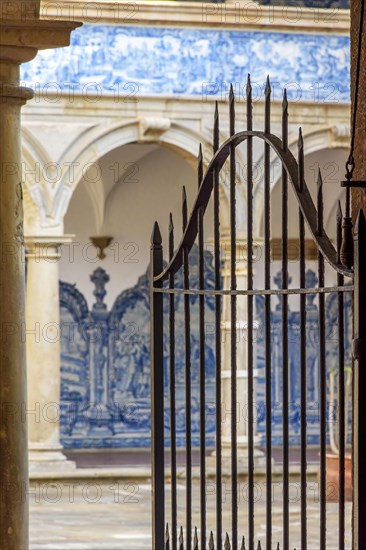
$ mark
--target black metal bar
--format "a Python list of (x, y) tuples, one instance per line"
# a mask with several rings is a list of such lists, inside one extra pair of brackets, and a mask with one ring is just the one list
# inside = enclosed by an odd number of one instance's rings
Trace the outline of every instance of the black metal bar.
[(166, 289), (168, 288), (161, 289), (155, 288), (155, 293), (178, 294), (201, 295), (199, 294), (220, 296), (229, 295), (253, 296), (272, 295), (281, 296), (285, 294), (288, 295), (311, 294), (328, 294), (336, 292), (349, 292), (353, 290), (353, 286), (341, 287), (335, 285), (331, 287), (315, 288), (304, 288), (273, 289), (267, 290), (263, 289), (259, 290), (243, 290), (239, 289), (235, 291), (227, 290), (205, 290), (191, 289), (187, 290), (181, 289)]
[[(165, 523), (164, 464), (164, 386), (163, 345), (163, 294), (155, 293), (153, 280), (154, 276), (160, 274), (163, 268), (163, 255), (161, 234), (157, 222), (155, 222), (151, 240), (151, 284), (150, 295), (151, 321), (151, 430), (152, 482), (152, 539), (154, 548), (164, 548), (165, 536), (164, 529)], [(156, 287), (161, 287), (163, 283), (156, 283)]]
[[(345, 546), (345, 449), (346, 445), (345, 436), (345, 365), (344, 356), (345, 352), (344, 345), (344, 304), (343, 293), (338, 292), (338, 359), (339, 363), (338, 386), (338, 400), (339, 422), (338, 428), (339, 448), (339, 503), (338, 526), (339, 550), (344, 550)], [(339, 257), (341, 248), (342, 238), (342, 220), (343, 216), (340, 201), (338, 206), (336, 222), (337, 234), (337, 249)], [(344, 278), (341, 274), (337, 274), (337, 282), (338, 286), (344, 285)]]
[(350, 180), (345, 180), (341, 181), (341, 187), (358, 188), (366, 188), (366, 181), (356, 180), (352, 180), (354, 179)]
[[(289, 415), (288, 411), (289, 397), (288, 362), (288, 299), (285, 293), (282, 298), (282, 385), (283, 429), (283, 544), (284, 550), (289, 550)], [(288, 288), (288, 178), (286, 170), (283, 167), (282, 172), (282, 289)], [(283, 150), (287, 152), (288, 146), (288, 108), (287, 93), (285, 88), (282, 106), (282, 134)]]
[[(325, 300), (324, 294), (319, 294), (319, 359), (320, 381), (320, 550), (326, 550), (326, 440), (327, 426), (326, 407), (327, 403), (326, 382), (326, 367), (325, 326)], [(317, 227), (319, 235), (323, 233), (323, 181), (319, 170), (317, 189)], [(323, 287), (325, 283), (324, 278), (324, 258), (320, 251), (318, 251), (318, 273), (319, 287)]]
[[(204, 295), (199, 295), (199, 335), (200, 357), (200, 498), (201, 520), (201, 548), (206, 548), (206, 460), (205, 456), (206, 450), (206, 424), (205, 420), (206, 412), (205, 385), (205, 301)], [(199, 268), (199, 286), (202, 291), (204, 288), (204, 241), (203, 210), (199, 209), (198, 232)]]
[[(306, 295), (301, 293), (300, 298), (300, 384), (301, 416), (300, 420), (301, 442), (301, 462), (300, 466), (301, 506), (301, 546), (302, 550), (307, 550), (307, 399), (306, 344)], [(305, 288), (306, 284), (305, 277), (305, 226), (303, 214), (299, 208), (299, 221), (300, 275), (300, 287)], [(299, 182), (300, 192), (302, 192), (304, 187), (304, 151), (301, 127), (299, 131), (298, 150)]]
[[(247, 302), (247, 341), (248, 399), (248, 526), (249, 550), (254, 550), (254, 539), (255, 535), (254, 528), (254, 413), (253, 409), (254, 403), (254, 384), (253, 367), (254, 363), (253, 350), (253, 296), (248, 295)], [(248, 281), (247, 286), (248, 290), (253, 290), (253, 186), (253, 141), (250, 137), (247, 142), (247, 263)], [(247, 119), (247, 130), (252, 130), (253, 113), (252, 94), (252, 88), (249, 74), (246, 91)]]
[[(169, 294), (169, 339), (170, 371), (170, 431), (171, 467), (171, 515), (172, 537), (172, 550), (176, 550), (177, 546), (177, 477), (176, 446), (176, 407), (175, 376), (175, 294)], [(174, 227), (172, 215), (170, 213), (169, 230), (169, 259), (173, 258), (174, 250)], [(169, 288), (174, 290), (174, 274), (170, 272), (169, 279)]]
[(166, 526), (165, 537), (165, 550), (170, 550), (170, 543), (169, 526), (167, 522)]
[(362, 209), (358, 215), (357, 221), (355, 225), (355, 280), (354, 303), (353, 380), (353, 440), (352, 453), (353, 475), (353, 527), (352, 550), (363, 550), (366, 539), (366, 474), (365, 470), (366, 450), (366, 401), (363, 390), (366, 386), (366, 287), (365, 283), (366, 279), (366, 221)]
[[(192, 453), (191, 430), (191, 343), (190, 338), (191, 334), (190, 325), (190, 296), (185, 293), (184, 298), (185, 342), (185, 381), (186, 403), (185, 411), (186, 415), (186, 542), (187, 550), (191, 550), (192, 544)], [(184, 285), (185, 290), (189, 289), (189, 251), (185, 248), (184, 253), (183, 269)], [(187, 200), (185, 188), (183, 186), (182, 209), (183, 233), (187, 225)]]
[[(272, 382), (271, 341), (271, 294), (265, 295), (265, 368), (266, 386), (265, 390), (266, 400), (266, 546), (267, 550), (272, 550)], [(271, 220), (270, 201), (270, 146), (265, 142), (264, 151), (264, 195), (265, 239), (265, 289), (270, 289), (271, 269), (271, 251), (270, 238), (271, 234), (270, 227)], [(271, 129), (270, 119), (271, 101), (271, 90), (269, 77), (267, 77), (265, 93), (265, 133), (270, 133)]]
[[(232, 540), (233, 548), (237, 549), (238, 531), (238, 499), (237, 476), (237, 351), (236, 347), (237, 335), (236, 331), (237, 319), (237, 314), (236, 310), (237, 302), (236, 295), (232, 295), (230, 303), (230, 336), (231, 384), (231, 487), (232, 497), (231, 501), (232, 513)], [(236, 290), (237, 285), (236, 276), (236, 163), (235, 146), (232, 146), (230, 152), (230, 281), (231, 290)], [(232, 84), (230, 88), (229, 103), (230, 135), (235, 135), (235, 100)]]
[(179, 542), (179, 550), (184, 550), (184, 538), (182, 525), (180, 529), (179, 539), (178, 544)]
[[(222, 550), (222, 447), (221, 436), (222, 432), (221, 395), (221, 307), (222, 303), (221, 292), (220, 247), (220, 209), (219, 186), (219, 170), (215, 168), (213, 176), (214, 210), (214, 258), (215, 280), (215, 290), (219, 293), (215, 295), (215, 346), (216, 368), (216, 376), (215, 380), (216, 386), (216, 538), (217, 550)], [(218, 151), (219, 145), (219, 120), (218, 105), (216, 101), (215, 110), (213, 140), (213, 146), (214, 154)]]

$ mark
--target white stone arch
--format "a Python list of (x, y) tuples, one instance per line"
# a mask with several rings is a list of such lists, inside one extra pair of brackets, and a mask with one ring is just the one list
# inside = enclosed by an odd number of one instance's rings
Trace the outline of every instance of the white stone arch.
[[(313, 153), (329, 149), (348, 149), (350, 142), (350, 125), (340, 124), (339, 125), (329, 126), (303, 133), (305, 161), (306, 163), (306, 157)], [(264, 219), (264, 208), (263, 187), (264, 173), (259, 179), (253, 191), (253, 208), (255, 213), (254, 220), (254, 234), (261, 238), (263, 237)], [(271, 152), (270, 171), (271, 176), (270, 187), (272, 193), (281, 177), (282, 169), (282, 164), (276, 154)], [(297, 158), (298, 142), (298, 136), (292, 135), (289, 140), (289, 148), (295, 158)], [(338, 196), (342, 197), (342, 189), (339, 188)], [(263, 155), (258, 163), (264, 164)]]
[[(60, 165), (67, 167), (62, 172), (62, 177), (53, 193), (52, 215), (59, 225), (63, 225), (63, 219), (67, 211), (72, 195), (83, 176), (83, 172), (91, 163), (95, 163), (108, 153), (124, 145), (135, 143), (154, 143), (174, 149), (186, 159), (192, 166), (196, 166), (196, 161), (200, 143), (206, 154), (204, 158), (207, 163), (212, 154), (211, 133), (206, 135), (180, 124), (170, 121), (167, 129), (159, 129), (159, 124), (155, 123), (157, 128), (151, 130), (151, 134), (142, 135), (142, 125), (145, 119), (136, 119), (130, 122), (95, 126), (78, 135), (77, 137), (64, 152), (59, 160)], [(223, 186), (220, 193), (222, 202), (221, 212), (222, 216), (222, 223), (226, 224), (229, 217), (227, 189)], [(239, 199), (238, 212), (246, 212), (244, 207)], [(92, 200), (93, 204), (97, 206), (98, 200)]]
[(38, 140), (27, 128), (22, 127), (22, 143), (21, 147), (22, 169), (23, 204), (24, 210), (24, 229), (26, 235), (35, 235), (40, 233), (42, 224), (47, 226), (47, 189), (45, 189), (44, 182), (42, 176), (42, 168), (49, 160), (46, 151)]

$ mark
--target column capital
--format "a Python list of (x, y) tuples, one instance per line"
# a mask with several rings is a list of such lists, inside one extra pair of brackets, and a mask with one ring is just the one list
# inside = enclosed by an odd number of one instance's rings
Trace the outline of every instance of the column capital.
[(34, 58), (38, 50), (64, 47), (70, 45), (70, 33), (81, 25), (81, 23), (68, 21), (56, 21), (33, 19), (10, 19), (0, 18), (0, 45), (1, 47), (0, 60), (10, 62), (16, 64), (27, 62)]
[(58, 260), (61, 255), (60, 249), (62, 245), (67, 244), (72, 242), (75, 236), (70, 234), (71, 235), (49, 236), (25, 236), (24, 240), (26, 249), (26, 257), (36, 259), (38, 262), (40, 259), (51, 260)]
[[(33, 91), (29, 88), (19, 85), (20, 64), (30, 61), (37, 55), (38, 50), (63, 47), (70, 45), (70, 35), (73, 30), (81, 25), (81, 23), (66, 21), (58, 21), (40, 20), (36, 18), (37, 12), (37, 2), (31, 2), (33, 8), (23, 13), (21, 9), (17, 11), (17, 7), (27, 5), (27, 2), (21, 2), (13, 1), (0, 4), (0, 103), (13, 103), (21, 105), (33, 97)], [(14, 5), (12, 9), (8, 12), (4, 9), (9, 5)], [(9, 18), (9, 14), (18, 17), (13, 19)]]

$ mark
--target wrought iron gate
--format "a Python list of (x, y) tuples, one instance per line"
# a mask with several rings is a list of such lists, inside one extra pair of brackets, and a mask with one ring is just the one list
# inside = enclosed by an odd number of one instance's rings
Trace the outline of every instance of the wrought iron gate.
[[(232, 87), (229, 98), (230, 138), (219, 145), (219, 112), (216, 104), (213, 138), (213, 157), (204, 175), (202, 150), (198, 159), (198, 194), (189, 218), (185, 191), (182, 208), (183, 235), (178, 247), (174, 250), (174, 229), (171, 217), (169, 229), (169, 262), (164, 268), (162, 240), (158, 224), (154, 226), (151, 244), (151, 356), (153, 549), (235, 549), (274, 548), (327, 549), (327, 454), (330, 424), (336, 423), (339, 451), (339, 503), (337, 513), (337, 549), (346, 549), (345, 533), (350, 523), (346, 515), (345, 473), (348, 409), (345, 403), (345, 373), (351, 357), (345, 355), (345, 329), (349, 323), (344, 314), (345, 297), (352, 296), (354, 307), (353, 330), (353, 419), (352, 423), (353, 481), (353, 549), (366, 548), (366, 520), (366, 514), (365, 474), (359, 466), (366, 457), (366, 433), (359, 421), (366, 414), (365, 401), (359, 397), (365, 384), (364, 332), (366, 328), (366, 254), (361, 253), (366, 244), (366, 223), (362, 211), (358, 217), (353, 241), (350, 213), (350, 187), (346, 189), (345, 217), (339, 205), (336, 221), (337, 241), (335, 248), (325, 232), (323, 217), (323, 182), (319, 171), (315, 206), (304, 177), (304, 150), (301, 129), (298, 140), (298, 157), (296, 161), (288, 146), (288, 104), (285, 90), (282, 107), (282, 138), (271, 133), (271, 87), (268, 79), (265, 94), (264, 132), (252, 129), (252, 90), (249, 76), (246, 94), (246, 131), (235, 131), (235, 100)], [(317, 297), (319, 315), (317, 329), (320, 432), (319, 459), (319, 502), (313, 503), (320, 518), (309, 536), (308, 432), (307, 306), (309, 296)], [(300, 359), (300, 434), (299, 533), (294, 535), (291, 490), (289, 415), (289, 301), (297, 297), (300, 309), (299, 337), (296, 343)], [(258, 507), (256, 487), (255, 410), (255, 299), (258, 295), (264, 299), (265, 399), (265, 429), (264, 472), (265, 532), (260, 535), (255, 520)], [(272, 440), (272, 337), (271, 316), (274, 294), (280, 299), (282, 363), (281, 398), (282, 433), (281, 460), (282, 502), (280, 512), (273, 507), (274, 470)], [(225, 360), (222, 344), (224, 306), (230, 313), (230, 403), (245, 402), (247, 439), (246, 459), (247, 504), (242, 506), (240, 495), (242, 448), (238, 443), (238, 406), (231, 407), (230, 467), (228, 473), (223, 467), (222, 366)], [(264, 169), (263, 189), (264, 211), (264, 289), (255, 287), (253, 253), (253, 143), (257, 139), (263, 143)], [(175, 341), (182, 331), (185, 339), (185, 467), (184, 530), (179, 519), (180, 490), (176, 446), (176, 358)], [(205, 433), (207, 410), (205, 386), (205, 341), (207, 334), (205, 313), (208, 300), (215, 305), (215, 367), (216, 427), (215, 452), (207, 457)], [(271, 288), (271, 235), (270, 164), (273, 154), (282, 162), (282, 190), (281, 289)], [(239, 288), (237, 269), (237, 230), (236, 149), (246, 141), (246, 197), (246, 251), (247, 288)], [(336, 298), (338, 314), (337, 343), (337, 363), (338, 389), (335, 418), (331, 417), (327, 386), (329, 376), (325, 310), (326, 298), (329, 294)], [(224, 286), (220, 223), (220, 173), (227, 160), (229, 164), (230, 254), (229, 285)], [(199, 378), (199, 485), (197, 498), (195, 493), (192, 439), (191, 392), (193, 375)], [(213, 235), (215, 287), (209, 289), (205, 283), (204, 243), (205, 215), (211, 206), (213, 211)], [(289, 215), (298, 217), (299, 252), (298, 285), (290, 285), (288, 234)], [(309, 288), (306, 280), (305, 233), (311, 234), (317, 250), (318, 286)], [(197, 306), (199, 313), (199, 354), (192, 354), (191, 309)], [(215, 505), (208, 519), (207, 500), (207, 481), (211, 463), (214, 461)], [(198, 287), (190, 284), (190, 251), (196, 241), (198, 246)], [(176, 296), (184, 296), (184, 326), (177, 329), (175, 320)], [(238, 352), (237, 329), (244, 326), (246, 345), (245, 358)], [(223, 483), (230, 483), (230, 514), (223, 510)], [(288, 212), (289, 191), (291, 187), (297, 202), (298, 212)], [(169, 380), (169, 419), (164, 411), (164, 384)], [(165, 463), (164, 439), (168, 425), (170, 441), (170, 460)], [(244, 398), (237, 378), (244, 369), (247, 383)], [(169, 336), (169, 358), (164, 353), (164, 334)], [(183, 273), (183, 284), (177, 289), (177, 273)], [(238, 305), (244, 300), (246, 306), (238, 316)], [(169, 490), (170, 504), (168, 510), (166, 494)]]

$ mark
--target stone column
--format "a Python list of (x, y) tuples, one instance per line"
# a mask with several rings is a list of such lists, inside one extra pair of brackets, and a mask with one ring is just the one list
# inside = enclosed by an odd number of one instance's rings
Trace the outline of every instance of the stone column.
[(25, 347), (23, 335), (25, 305), (24, 286), (24, 263), (20, 141), (20, 108), (32, 95), (32, 91), (19, 85), (20, 64), (32, 60), (40, 49), (69, 45), (70, 32), (79, 24), (61, 22), (39, 21), (39, 0), (0, 0), (0, 193), (0, 292), (1, 314), (0, 364), (0, 544), (8, 550), (28, 549), (28, 508), (26, 494), (28, 478), (26, 416), (23, 411), (26, 406), (26, 380)]
[(59, 261), (61, 254), (60, 248), (63, 243), (71, 242), (72, 238), (68, 236), (53, 237), (26, 237), (27, 257), (26, 316), (26, 336), (28, 391), (27, 416), (28, 420), (29, 466), (31, 471), (37, 470), (48, 471), (75, 467), (73, 462), (67, 461), (61, 450), (59, 439), (60, 401), (60, 350), (61, 332), (59, 308)]
[[(246, 474), (248, 470), (248, 372), (247, 358), (248, 348), (247, 329), (248, 325), (247, 310), (247, 297), (237, 296), (237, 320), (236, 325), (237, 361), (237, 438), (238, 474)], [(231, 355), (230, 351), (231, 345), (231, 333), (232, 329), (230, 315), (230, 297), (226, 295), (223, 299), (222, 326), (222, 364), (221, 368), (222, 388), (222, 445), (223, 467), (224, 473), (229, 473), (231, 469), (231, 413), (233, 406), (231, 402)], [(237, 263), (236, 272), (238, 289), (247, 289), (246, 241), (237, 240)], [(223, 241), (221, 249), (223, 253), (224, 267), (222, 273), (224, 279), (222, 288), (230, 288), (230, 273), (231, 261), (229, 241)], [(257, 469), (265, 466), (265, 456), (259, 448), (259, 438), (257, 434), (256, 425), (254, 425), (254, 461)], [(254, 401), (256, 401), (255, 381), (257, 376), (255, 347), (253, 351)], [(253, 336), (255, 341), (256, 324), (254, 307)], [(255, 420), (255, 409), (253, 412)]]

